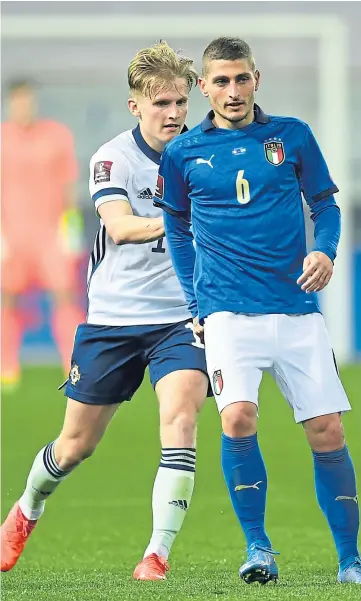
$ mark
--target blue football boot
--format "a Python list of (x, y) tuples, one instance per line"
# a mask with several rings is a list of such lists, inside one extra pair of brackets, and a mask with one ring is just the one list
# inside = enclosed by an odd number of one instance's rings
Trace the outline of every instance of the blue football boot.
[(254, 543), (247, 549), (248, 559), (239, 569), (239, 575), (245, 582), (249, 584), (254, 582), (258, 582), (263, 585), (271, 581), (277, 582), (278, 576), (278, 569), (275, 561), (274, 556), (279, 554), (271, 549), (257, 544), (258, 543)]
[(355, 557), (354, 561), (344, 568), (340, 567), (337, 579), (339, 583), (348, 583), (361, 584), (361, 557)]

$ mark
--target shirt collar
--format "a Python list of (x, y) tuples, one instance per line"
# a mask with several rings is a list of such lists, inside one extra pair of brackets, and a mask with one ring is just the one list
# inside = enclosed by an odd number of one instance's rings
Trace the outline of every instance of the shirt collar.
[(137, 145), (144, 154), (151, 160), (158, 165), (160, 165), (161, 157), (161, 153), (151, 148), (145, 140), (142, 135), (140, 129), (139, 125), (132, 130), (133, 136), (135, 141)]
[[(162, 154), (150, 147), (143, 137), (140, 130), (140, 126), (139, 125), (132, 130), (133, 136), (135, 141), (137, 145), (144, 154), (151, 160), (158, 165), (160, 165), (161, 159), (161, 155)], [(181, 134), (189, 130), (186, 125), (184, 125)]]
[[(254, 106), (254, 122), (264, 124), (270, 123), (270, 118), (262, 110), (256, 103)], [(212, 129), (215, 129), (216, 127), (213, 122), (214, 116), (215, 116), (213, 110), (211, 110), (201, 124), (201, 128), (204, 133)]]

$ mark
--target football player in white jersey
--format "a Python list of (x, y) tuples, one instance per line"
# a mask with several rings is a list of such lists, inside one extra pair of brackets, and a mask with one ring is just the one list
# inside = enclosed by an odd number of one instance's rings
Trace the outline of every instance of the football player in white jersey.
[(162, 210), (154, 207), (152, 201), (161, 154), (166, 144), (182, 131), (187, 113), (189, 92), (198, 79), (192, 61), (177, 54), (164, 41), (138, 53), (130, 63), (128, 77), (130, 91), (129, 110), (140, 122), (135, 129), (122, 133), (102, 146), (90, 160), (90, 192), (101, 221), (88, 270), (88, 322), (79, 325), (75, 338), (71, 370), (65, 387), (68, 400), (63, 428), (57, 439), (40, 450), (33, 463), (24, 492), (9, 514), (1, 529), (2, 546), (1, 571), (8, 571), (15, 565), (29, 536), (43, 512), (46, 500), (75, 467), (92, 454), (120, 403), (130, 400), (140, 385), (147, 367), (159, 401), (162, 453), (153, 491), (153, 533), (142, 560), (135, 569), (134, 578), (141, 580), (166, 579), (168, 553), (185, 517), (193, 493), (196, 455), (195, 444), (197, 415), (207, 395), (208, 383), (203, 345), (194, 334), (192, 320), (180, 285), (173, 270), (164, 235)]

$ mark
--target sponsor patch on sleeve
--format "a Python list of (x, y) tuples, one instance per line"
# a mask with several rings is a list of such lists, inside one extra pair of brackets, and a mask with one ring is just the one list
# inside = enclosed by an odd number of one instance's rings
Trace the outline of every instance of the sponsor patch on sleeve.
[(95, 184), (99, 183), (108, 182), (110, 181), (111, 172), (111, 168), (114, 162), (110, 161), (100, 161), (95, 163), (94, 168), (94, 182)]
[(155, 196), (159, 199), (163, 200), (164, 196), (164, 179), (162, 175), (158, 174), (158, 177), (155, 192)]

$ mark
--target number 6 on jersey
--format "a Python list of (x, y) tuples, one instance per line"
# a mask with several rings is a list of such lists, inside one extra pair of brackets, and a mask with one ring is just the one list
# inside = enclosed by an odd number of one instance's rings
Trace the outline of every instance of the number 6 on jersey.
[(247, 204), (251, 200), (250, 193), (249, 183), (247, 179), (243, 178), (244, 170), (240, 170), (237, 175), (236, 184), (237, 195), (237, 199), (240, 204)]

